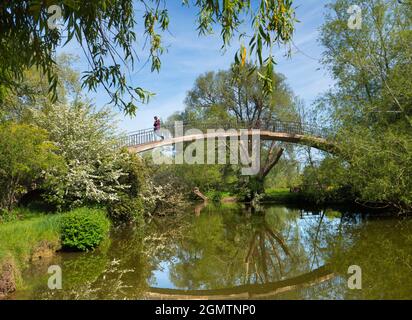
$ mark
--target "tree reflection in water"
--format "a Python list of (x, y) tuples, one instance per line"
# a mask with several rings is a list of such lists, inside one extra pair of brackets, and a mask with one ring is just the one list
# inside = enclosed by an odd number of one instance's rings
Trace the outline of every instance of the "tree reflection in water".
[[(133, 299), (145, 297), (157, 287), (175, 289), (171, 297), (184, 289), (207, 294), (209, 290), (229, 293), (237, 288), (241, 294), (244, 290), (249, 298), (251, 290), (258, 293), (275, 292), (271, 298), (296, 299), (367, 299), (412, 298), (412, 219), (382, 218), (330, 210), (308, 211), (276, 206), (263, 207), (260, 214), (252, 214), (245, 208), (235, 203), (217, 207), (209, 205), (195, 212), (191, 211), (168, 217), (154, 219), (143, 228), (122, 228), (114, 231), (110, 241), (97, 251), (82, 254), (62, 253), (43, 265), (31, 265), (23, 275), (28, 291), (16, 294), (15, 298), (42, 299)], [(63, 270), (63, 290), (51, 292), (47, 287), (47, 267), (51, 264), (59, 264)], [(347, 286), (348, 268), (351, 264), (362, 267), (363, 277), (362, 290), (349, 290)], [(309, 288), (302, 285), (315, 284)], [(328, 272), (333, 272), (333, 279)]]
[[(320, 267), (319, 258), (316, 257), (320, 248), (315, 242), (312, 246), (301, 242), (299, 238), (302, 225), (295, 220), (299, 217), (299, 211), (289, 210), (284, 208), (274, 207), (265, 210), (265, 215), (257, 216), (247, 214), (247, 211), (239, 210), (239, 207), (231, 208), (219, 208), (219, 214), (209, 207), (200, 216), (195, 218), (190, 227), (180, 239), (174, 239), (179, 243), (175, 247), (176, 251), (169, 268), (171, 281), (175, 287), (185, 289), (213, 289), (250, 284), (262, 284), (274, 282), (297, 276), (311, 271), (316, 267)], [(309, 265), (308, 261), (317, 258), (318, 264)], [(322, 224), (322, 219), (317, 219), (318, 226)]]

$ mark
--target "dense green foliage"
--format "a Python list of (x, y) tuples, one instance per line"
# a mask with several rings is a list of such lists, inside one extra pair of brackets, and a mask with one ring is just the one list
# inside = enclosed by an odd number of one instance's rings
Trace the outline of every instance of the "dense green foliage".
[[(308, 166), (304, 169), (303, 178), (301, 184), (305, 198), (309, 201), (317, 203), (344, 202), (353, 202), (359, 194), (356, 194), (356, 185), (347, 177), (348, 171), (345, 167), (345, 162), (341, 159), (328, 156), (317, 165), (312, 166)], [(331, 172), (333, 172), (333, 176), (331, 176)]]
[(352, 2), (345, 0), (338, 0), (328, 6), (330, 10), (322, 30), (321, 41), (325, 48), (324, 64), (329, 67), (332, 75), (336, 81), (336, 86), (320, 100), (320, 106), (323, 112), (329, 115), (328, 122), (336, 134), (336, 139), (341, 151), (340, 159), (334, 159), (329, 156), (321, 163), (307, 169), (305, 173), (306, 190), (319, 200), (327, 199), (344, 200), (349, 198), (362, 203), (394, 207), (400, 210), (409, 210), (412, 206), (412, 137), (411, 133), (412, 99), (411, 93), (412, 81), (412, 48), (410, 44), (412, 40), (412, 4), (408, 3), (401, 4), (396, 0), (386, 1), (376, 0), (359, 2), (364, 10), (361, 30), (348, 30), (346, 17), (342, 14)]
[(8, 123), (0, 123), (0, 209), (11, 210), (22, 195), (40, 181), (45, 178), (45, 171), (54, 169), (57, 173), (61, 163), (60, 158), (53, 153), (54, 147), (48, 140), (48, 135), (46, 131), (32, 125)]
[(118, 200), (112, 201), (107, 205), (107, 211), (110, 219), (116, 223), (128, 223), (133, 222), (138, 224), (142, 224), (144, 222), (143, 218), (144, 214), (144, 206), (141, 199), (137, 197), (132, 197), (125, 195), (121, 195)]
[(73, 211), (63, 216), (61, 220), (61, 241), (63, 248), (74, 250), (87, 251), (95, 248), (107, 237), (110, 226), (110, 222), (108, 219), (104, 210), (81, 208)]
[(224, 189), (229, 190), (233, 188), (236, 180), (233, 169), (229, 166), (218, 165), (184, 164), (179, 165), (162, 165), (155, 173), (153, 177), (155, 183), (157, 184), (168, 183), (174, 186), (177, 190), (187, 194), (190, 194), (196, 187), (203, 192), (206, 192), (214, 190), (219, 190), (224, 191)]
[[(34, 111), (39, 111), (46, 110), (53, 105), (52, 96), (49, 92), (49, 84), (45, 76), (35, 68), (25, 70), (20, 79), (15, 79), (15, 86), (11, 89), (4, 89), (3, 99), (0, 96), (0, 114), (7, 120), (11, 121), (26, 122), (31, 123)], [(65, 104), (82, 99), (81, 83), (79, 81), (79, 75), (77, 71), (73, 70), (72, 64), (77, 61), (77, 57), (63, 53), (56, 58), (56, 62), (55, 71), (59, 78), (59, 81), (56, 89), (59, 97), (59, 103)]]
[(270, 188), (266, 190), (265, 189), (265, 193), (261, 201), (275, 203), (290, 204), (294, 204), (303, 202), (305, 200), (300, 193), (296, 193), (290, 192), (290, 189), (284, 188)]
[(139, 224), (143, 224), (144, 206), (141, 198), (142, 194), (148, 187), (148, 179), (150, 179), (149, 170), (146, 163), (141, 158), (134, 154), (129, 153), (127, 150), (121, 150), (121, 160), (119, 164), (123, 173), (118, 182), (123, 185), (128, 187), (118, 194), (118, 198), (114, 200), (109, 201), (107, 205), (108, 214), (112, 221), (116, 223), (125, 223), (134, 222)]

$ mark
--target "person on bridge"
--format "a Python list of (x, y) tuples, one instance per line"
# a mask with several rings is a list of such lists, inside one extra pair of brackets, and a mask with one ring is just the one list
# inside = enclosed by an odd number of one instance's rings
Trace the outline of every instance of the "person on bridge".
[(164, 135), (163, 137), (160, 133), (160, 128), (161, 124), (160, 120), (156, 115), (154, 118), (154, 131), (155, 135), (159, 137), (163, 140), (164, 140)]

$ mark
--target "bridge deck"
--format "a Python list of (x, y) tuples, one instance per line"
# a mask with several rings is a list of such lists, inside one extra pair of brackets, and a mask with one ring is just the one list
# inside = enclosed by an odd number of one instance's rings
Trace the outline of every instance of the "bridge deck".
[[(156, 134), (153, 129), (144, 129), (132, 133), (120, 140), (120, 147), (127, 147), (129, 151), (138, 153), (150, 150), (159, 147), (170, 145), (181, 142), (187, 142), (203, 139), (239, 137), (243, 134), (240, 130), (247, 130), (248, 136), (259, 135), (261, 140), (272, 140), (303, 144), (318, 148), (322, 150), (329, 151), (333, 149), (333, 144), (326, 139), (327, 135), (327, 130), (319, 129), (318, 127), (298, 122), (287, 122), (275, 120), (263, 124), (248, 126), (244, 123), (235, 122), (223, 123), (204, 123), (199, 126), (188, 124), (182, 124), (173, 127), (167, 126), (163, 127), (160, 133)], [(251, 129), (259, 129), (260, 133)], [(159, 135), (165, 136), (163, 141)]]

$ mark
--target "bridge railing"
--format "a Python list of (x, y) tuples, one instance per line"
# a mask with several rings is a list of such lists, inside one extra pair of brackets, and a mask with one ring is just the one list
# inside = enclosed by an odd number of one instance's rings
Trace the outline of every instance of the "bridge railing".
[(128, 136), (122, 137), (119, 141), (119, 145), (124, 146), (132, 146), (139, 145), (151, 142), (155, 140), (154, 130), (152, 129), (142, 129), (129, 134)]
[(256, 129), (265, 130), (273, 132), (303, 135), (308, 135), (322, 138), (326, 138), (328, 134), (327, 130), (318, 127), (310, 124), (293, 121), (284, 121), (273, 119), (274, 120), (259, 121), (252, 124), (235, 120), (225, 121), (208, 121), (200, 123), (181, 123), (181, 127), (177, 127), (174, 125), (163, 125), (160, 133), (156, 134), (153, 128), (139, 130), (137, 131), (131, 132), (126, 136), (120, 139), (119, 140), (119, 146), (125, 146), (127, 147), (136, 146), (161, 140), (160, 135), (163, 135), (165, 139), (171, 139), (175, 131), (185, 132), (191, 129), (197, 129), (204, 133), (209, 129), (222, 129), (226, 130), (231, 129)]

